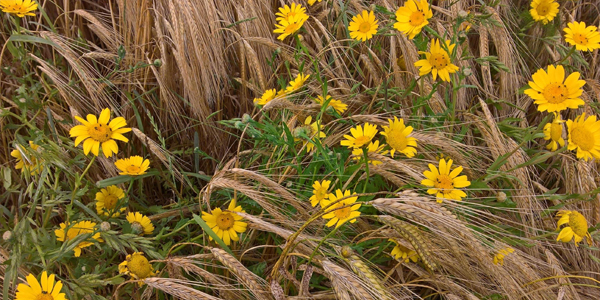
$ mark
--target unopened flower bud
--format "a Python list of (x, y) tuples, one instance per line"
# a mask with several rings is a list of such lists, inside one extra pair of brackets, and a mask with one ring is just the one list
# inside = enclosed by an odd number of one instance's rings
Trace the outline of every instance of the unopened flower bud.
[(347, 245), (342, 247), (341, 252), (342, 257), (347, 258), (354, 254), (354, 253), (353, 249), (349, 246), (348, 247)]
[(506, 201), (507, 199), (507, 195), (503, 192), (499, 192), (496, 197), (498, 202), (502, 202), (501, 203)]
[(111, 228), (111, 227), (110, 223), (105, 221), (106, 222), (102, 222), (100, 226), (100, 230), (103, 232), (109, 231)]
[(131, 225), (133, 233), (137, 235), (143, 233), (144, 228), (143, 227), (140, 223), (136, 222), (135, 222)]
[(302, 126), (294, 129), (293, 136), (296, 138), (301, 138), (306, 137), (310, 135), (312, 130), (309, 126)]
[(12, 232), (10, 231), (5, 231), (3, 234), (3, 240), (5, 241), (9, 241), (12, 237)]
[(467, 18), (468, 16), (468, 12), (463, 10), (461, 10), (458, 12), (458, 16), (461, 18)]
[(248, 122), (252, 121), (252, 117), (248, 114), (244, 114), (242, 117), (242, 123), (250, 123)]
[(153, 63), (155, 65), (153, 66), (160, 67), (162, 65), (162, 61), (159, 59), (155, 59)]
[(465, 67), (463, 70), (463, 72), (464, 76), (468, 76), (472, 75), (472, 71), (469, 67)]

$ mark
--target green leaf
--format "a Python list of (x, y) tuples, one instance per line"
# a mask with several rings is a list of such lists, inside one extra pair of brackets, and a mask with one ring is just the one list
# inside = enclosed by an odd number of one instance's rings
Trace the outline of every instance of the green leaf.
[(217, 235), (206, 223), (199, 215), (193, 214), (193, 218), (203, 229), (209, 236), (219, 244), (222, 249), (223, 249), (233, 256), (235, 255), (233, 253), (230, 249)]
[(138, 179), (142, 179), (142, 178), (154, 176), (159, 174), (159, 172), (157, 171), (151, 171), (141, 175), (135, 176), (125, 175), (121, 175), (99, 181), (96, 184), (97, 187), (102, 188), (112, 185), (115, 185), (123, 183), (128, 182), (133, 178)]
[(53, 42), (49, 40), (34, 36), (15, 34), (14, 34), (7, 40), (10, 42), (21, 42), (34, 43), (38, 43), (50, 45), (54, 47), (59, 48), (59, 46)]

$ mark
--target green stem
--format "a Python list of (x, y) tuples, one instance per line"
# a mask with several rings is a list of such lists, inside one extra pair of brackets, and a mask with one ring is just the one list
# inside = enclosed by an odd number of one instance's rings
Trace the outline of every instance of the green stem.
[[(75, 196), (81, 182), (81, 181), (86, 174), (89, 170), (96, 159), (97, 156), (93, 156), (86, 168), (80, 176), (76, 179), (75, 184), (73, 191), (71, 195), (70, 204), (72, 207), (74, 200)], [(69, 221), (69, 217), (70, 217), (67, 213), (67, 224)]]
[(557, 63), (559, 65), (566, 61), (571, 55), (575, 52), (576, 48), (574, 45), (564, 58)]
[(366, 172), (366, 180), (363, 189), (362, 194), (366, 193), (366, 190), (370, 175), (369, 170), (369, 163), (368, 154), (368, 150), (367, 148), (363, 148), (363, 152), (365, 164)]

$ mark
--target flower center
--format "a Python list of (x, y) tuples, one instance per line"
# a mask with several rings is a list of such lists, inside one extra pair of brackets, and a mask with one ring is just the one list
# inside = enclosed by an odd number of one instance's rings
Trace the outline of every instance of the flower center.
[(129, 166), (127, 166), (126, 171), (131, 174), (136, 174), (141, 172), (141, 168), (139, 166), (131, 165)]
[(359, 31), (362, 33), (367, 33), (371, 30), (371, 26), (369, 22), (363, 22), (359, 27)]
[(587, 235), (588, 231), (588, 226), (587, 221), (583, 215), (578, 212), (574, 211), (569, 214), (569, 225), (572, 229), (574, 233), (581, 237), (583, 237)]
[(594, 148), (595, 143), (593, 134), (587, 129), (582, 127), (577, 127), (571, 131), (571, 139), (574, 144), (579, 147), (584, 151), (588, 151)]
[(229, 213), (223, 213), (217, 217), (216, 220), (217, 226), (222, 230), (227, 230), (234, 226), (234, 217)]
[(116, 202), (117, 204), (118, 198), (114, 195), (110, 194), (104, 198), (104, 207), (109, 210), (110, 210), (114, 209)]
[(394, 149), (400, 151), (404, 150), (407, 146), (408, 141), (406, 137), (403, 135), (401, 131), (397, 130), (391, 130), (388, 134), (387, 143)]
[(447, 175), (442, 174), (437, 177), (435, 183), (434, 181), (434, 186), (437, 188), (442, 190), (442, 193), (450, 193), (454, 188), (453, 184), (453, 180)]
[(432, 66), (438, 70), (443, 69), (449, 64), (449, 60), (445, 54), (443, 53), (432, 53), (429, 60)]
[(291, 34), (297, 31), (299, 28), (300, 27), (298, 23), (290, 23), (285, 29), (285, 33), (287, 34)]
[(588, 43), (588, 38), (584, 34), (578, 33), (574, 33), (573, 36), (573, 40), (574, 40), (576, 44), (585, 45)]
[[(334, 212), (334, 214), (338, 219), (342, 220), (345, 219), (349, 217), (351, 212), (351, 206), (348, 206), (340, 209), (336, 209)], [(342, 206), (344, 205), (346, 205), (342, 203), (338, 205)]]
[(104, 124), (96, 124), (94, 125), (88, 129), (88, 133), (91, 137), (93, 139), (100, 142), (104, 142), (108, 141), (111, 137), (112, 135), (112, 131), (108, 125)]
[(368, 136), (364, 136), (364, 135), (355, 139), (354, 143), (356, 147), (360, 147), (369, 142), (372, 138)]
[(409, 24), (413, 26), (418, 26), (422, 24), (424, 20), (424, 13), (420, 11), (416, 11), (412, 13), (409, 19)]
[(134, 254), (129, 262), (127, 263), (127, 267), (130, 272), (135, 275), (140, 279), (144, 279), (152, 275), (152, 267), (147, 259), (142, 255), (138, 254), (136, 255)]
[(287, 18), (290, 19), (295, 16), (296, 16), (296, 12), (295, 11), (291, 11), (287, 14)]
[(49, 295), (47, 291), (42, 291), (42, 293), (36, 296), (35, 300), (54, 300), (54, 299), (50, 293)]
[(551, 6), (549, 2), (543, 2), (539, 4), (536, 9), (538, 13), (538, 15), (546, 17), (545, 16), (550, 12)]
[(559, 141), (562, 136), (562, 128), (561, 124), (556, 123), (552, 123), (551, 126), (551, 139), (554, 141)]
[(315, 196), (319, 199), (324, 199), (327, 193), (327, 190), (323, 189), (318, 189), (320, 190), (316, 190)]
[(568, 94), (569, 94), (566, 85), (558, 83), (550, 83), (544, 88), (543, 95), (546, 100), (550, 103), (555, 104), (564, 102), (567, 98)]

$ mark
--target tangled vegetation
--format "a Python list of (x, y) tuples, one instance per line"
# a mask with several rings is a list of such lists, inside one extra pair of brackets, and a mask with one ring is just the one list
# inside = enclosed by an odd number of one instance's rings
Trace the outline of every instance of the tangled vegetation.
[(0, 66), (1, 129), (0, 264), (3, 300), (132, 299), (597, 299), (600, 292), (600, 169), (597, 161), (600, 157), (600, 61), (600, 10), (595, 1), (519, 0), (286, 0), (282, 1), (102, 0), (64, 1), (0, 0), (2, 12)]

